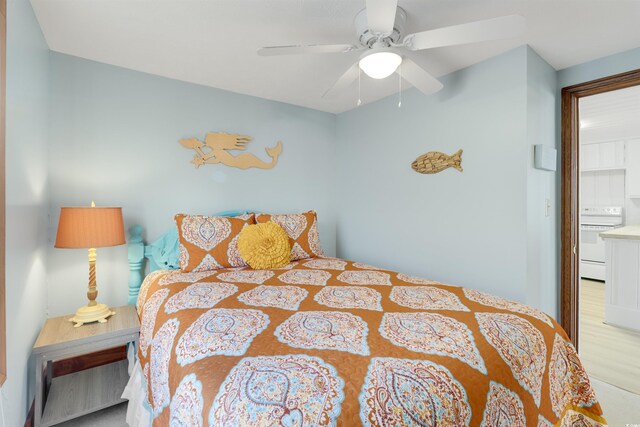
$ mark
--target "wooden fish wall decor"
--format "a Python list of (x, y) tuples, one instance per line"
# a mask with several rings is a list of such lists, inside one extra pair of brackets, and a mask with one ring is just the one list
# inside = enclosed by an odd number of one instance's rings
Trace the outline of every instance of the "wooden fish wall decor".
[(461, 149), (457, 151), (457, 152), (450, 156), (443, 153), (435, 151), (429, 152), (418, 157), (412, 162), (411, 167), (417, 172), (424, 174), (433, 174), (438, 173), (448, 168), (452, 167), (461, 172), (463, 171), (461, 164), (461, 157), (463, 150)]
[(243, 169), (253, 168), (268, 169), (274, 168), (283, 149), (281, 140), (273, 147), (269, 148), (265, 148), (267, 155), (271, 158), (271, 162), (265, 162), (254, 155), (249, 153), (238, 154), (234, 156), (227, 150), (247, 150), (246, 144), (252, 140), (252, 138), (244, 135), (223, 133), (213, 133), (211, 132), (206, 134), (204, 142), (196, 138), (180, 139), (180, 144), (186, 148), (195, 150), (196, 154), (191, 162), (198, 168), (205, 164), (223, 164), (227, 166)]

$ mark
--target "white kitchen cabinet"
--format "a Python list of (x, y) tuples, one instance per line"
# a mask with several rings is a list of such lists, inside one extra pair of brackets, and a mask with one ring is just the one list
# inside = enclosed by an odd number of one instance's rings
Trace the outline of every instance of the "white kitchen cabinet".
[(628, 226), (600, 233), (605, 242), (605, 323), (635, 330), (640, 330), (640, 226)]
[(622, 169), (625, 167), (625, 141), (605, 141), (607, 142), (586, 143), (581, 145), (580, 150), (581, 158), (580, 169), (585, 172), (592, 171)]
[(627, 141), (626, 146), (626, 179), (625, 177), (626, 193), (628, 198), (640, 198), (640, 139), (636, 139)]
[(585, 171), (597, 169), (598, 165), (599, 152), (599, 147), (597, 143), (593, 143), (591, 144), (583, 144), (580, 148), (580, 164), (581, 170)]

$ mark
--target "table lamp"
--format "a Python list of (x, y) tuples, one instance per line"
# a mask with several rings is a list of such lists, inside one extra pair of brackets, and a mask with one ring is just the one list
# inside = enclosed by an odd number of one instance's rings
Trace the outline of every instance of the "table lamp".
[(97, 303), (96, 299), (98, 294), (96, 282), (96, 248), (120, 245), (125, 243), (122, 213), (122, 208), (116, 207), (98, 207), (92, 202), (90, 207), (62, 207), (59, 221), (55, 246), (57, 248), (87, 248), (89, 263), (88, 305), (82, 307), (77, 310), (75, 316), (69, 319), (78, 327), (86, 323), (96, 322), (105, 323), (108, 317), (115, 314), (107, 305)]

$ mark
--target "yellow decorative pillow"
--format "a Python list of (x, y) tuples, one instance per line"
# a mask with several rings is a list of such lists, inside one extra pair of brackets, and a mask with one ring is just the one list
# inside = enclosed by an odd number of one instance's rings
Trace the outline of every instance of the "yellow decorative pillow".
[(291, 247), (289, 241), (289, 236), (283, 228), (274, 222), (265, 222), (265, 223), (250, 225), (245, 227), (240, 233), (238, 239), (238, 249), (243, 260), (254, 269), (267, 269), (284, 267), (290, 262), (291, 254)]

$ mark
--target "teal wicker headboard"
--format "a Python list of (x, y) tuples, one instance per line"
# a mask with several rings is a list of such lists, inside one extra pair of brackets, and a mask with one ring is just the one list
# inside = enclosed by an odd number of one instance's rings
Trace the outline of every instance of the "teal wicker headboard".
[[(143, 281), (145, 268), (145, 259), (148, 260), (149, 270), (151, 272), (160, 269), (178, 269), (178, 233), (175, 227), (164, 234), (157, 240), (146, 246), (142, 237), (143, 227), (137, 224), (129, 227), (128, 254), (128, 258), (130, 270), (128, 304), (136, 304), (140, 287)], [(214, 216), (227, 216), (232, 217), (244, 214), (250, 212), (258, 213), (258, 211), (252, 210), (245, 210), (243, 211), (227, 211), (214, 214)]]

